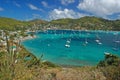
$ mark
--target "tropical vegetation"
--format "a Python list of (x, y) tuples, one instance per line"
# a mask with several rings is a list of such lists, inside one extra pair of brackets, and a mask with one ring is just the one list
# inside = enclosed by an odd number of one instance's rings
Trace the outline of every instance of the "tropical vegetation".
[(113, 30), (117, 31), (115, 30), (119, 31), (120, 29), (120, 20), (111, 20), (95, 17), (91, 17), (85, 16), (87, 17), (83, 17), (78, 19), (69, 19), (71, 18), (60, 19), (49, 21), (42, 20), (38, 19), (27, 21), (21, 21), (9, 18), (1, 17), (0, 18), (0, 29), (9, 30), (21, 30), (19, 29), (23, 30), (22, 29), (24, 30), (30, 28), (28, 29), (34, 30), (32, 29), (37, 30), (35, 29), (40, 30), (46, 30), (47, 28), (54, 29), (70, 29), (83, 30), (87, 30), (85, 29), (90, 30)]

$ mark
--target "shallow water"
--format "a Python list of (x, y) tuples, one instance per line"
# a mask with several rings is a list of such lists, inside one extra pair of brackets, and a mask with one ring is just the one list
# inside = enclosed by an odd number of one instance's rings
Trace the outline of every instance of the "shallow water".
[[(21, 43), (25, 46), (25, 48), (31, 52), (36, 56), (39, 57), (43, 54), (43, 60), (47, 60), (59, 65), (70, 66), (83, 66), (96, 65), (99, 61), (104, 59), (104, 53), (107, 52), (119, 55), (120, 57), (120, 32), (116, 32), (100, 31), (82, 31), (64, 30), (48, 30), (48, 31), (36, 33), (37, 38), (29, 40), (27, 40)], [(70, 46), (65, 46), (68, 45)]]

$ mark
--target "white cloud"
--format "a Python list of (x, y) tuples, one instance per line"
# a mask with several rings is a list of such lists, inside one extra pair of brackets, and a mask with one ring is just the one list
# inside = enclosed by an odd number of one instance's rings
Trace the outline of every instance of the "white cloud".
[(49, 13), (49, 16), (50, 20), (54, 20), (52, 19), (56, 20), (54, 19), (67, 18), (74, 18), (72, 19), (79, 18), (87, 15), (85, 14), (80, 13), (73, 11), (71, 8), (70, 10), (68, 9), (60, 10), (62, 9), (55, 9)]
[(33, 19), (40, 18), (42, 17), (38, 14), (32, 14), (33, 18)]
[(78, 8), (81, 10), (83, 10), (91, 13), (97, 16), (105, 17), (109, 15), (112, 15), (116, 13), (120, 13), (120, 0), (83, 0), (82, 3), (81, 1), (77, 7)]
[(15, 2), (14, 1), (15, 6), (20, 7), (21, 7), (21, 5)]
[(48, 3), (44, 1), (41, 2), (41, 3), (43, 6), (48, 8)]
[(28, 7), (32, 10), (34, 10), (43, 11), (43, 10), (37, 7), (32, 4), (28, 4)]
[(39, 14), (34, 13), (29, 16), (24, 17), (26, 18), (25, 21), (29, 21), (35, 19), (40, 19), (41, 17), (41, 15)]
[(120, 14), (118, 15), (117, 16), (114, 20), (116, 19), (120, 19)]
[(0, 6), (0, 11), (4, 11), (5, 10), (1, 7)]
[(69, 3), (74, 3), (76, 1), (74, 0), (61, 0), (61, 4), (66, 5), (71, 4)]

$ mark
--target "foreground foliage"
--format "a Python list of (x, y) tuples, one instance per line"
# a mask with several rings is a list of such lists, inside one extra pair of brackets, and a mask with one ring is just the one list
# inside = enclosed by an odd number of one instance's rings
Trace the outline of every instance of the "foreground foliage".
[(99, 68), (100, 68), (104, 75), (107, 79), (108, 80), (120, 80), (120, 58), (118, 56), (111, 54), (107, 54), (106, 53), (105, 58), (104, 60), (99, 62), (98, 67)]
[[(38, 73), (36, 73), (33, 71), (37, 69), (41, 70), (42, 68), (57, 67), (57, 66), (49, 62), (43, 62), (41, 61), (42, 55), (39, 59), (27, 51), (25, 48), (21, 47), (21, 51), (16, 56), (14, 55), (13, 57), (9, 57), (11, 56), (5, 52), (0, 52), (0, 74), (1, 72), (0, 76), (0, 80), (33, 80), (33, 77)], [(28, 56), (29, 58), (27, 61)]]

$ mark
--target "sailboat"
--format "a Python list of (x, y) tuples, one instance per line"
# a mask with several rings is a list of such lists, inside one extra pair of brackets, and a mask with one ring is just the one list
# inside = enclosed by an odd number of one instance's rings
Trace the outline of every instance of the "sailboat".
[(71, 39), (70, 39), (65, 42), (70, 43), (71, 43)]
[(115, 47), (111, 49), (115, 50), (113, 51), (118, 51), (119, 49)]
[(65, 47), (69, 48), (71, 46), (68, 44), (66, 44)]
[(113, 42), (117, 43), (120, 43), (120, 41), (119, 40), (117, 40)]
[(87, 37), (85, 40), (85, 44), (88, 44)]
[(68, 39), (66, 42), (65, 47), (69, 48), (70, 47), (71, 39)]
[(117, 41), (118, 35), (117, 31), (115, 34), (114, 32), (115, 38), (115, 42), (114, 40), (115, 44), (114, 42), (115, 46), (112, 48), (114, 51), (118, 51), (119, 50), (118, 45), (120, 42), (118, 39)]
[(101, 38), (99, 36), (97, 32), (96, 38), (98, 38), (94, 41), (98, 44), (101, 45), (102, 43), (100, 41)]
[(106, 52), (103, 53), (106, 55), (110, 55), (110, 53)]
[[(89, 34), (90, 33), (86, 33), (85, 44), (88, 44), (88, 42), (87, 38)], [(86, 32), (87, 32), (87, 31), (86, 30)]]

